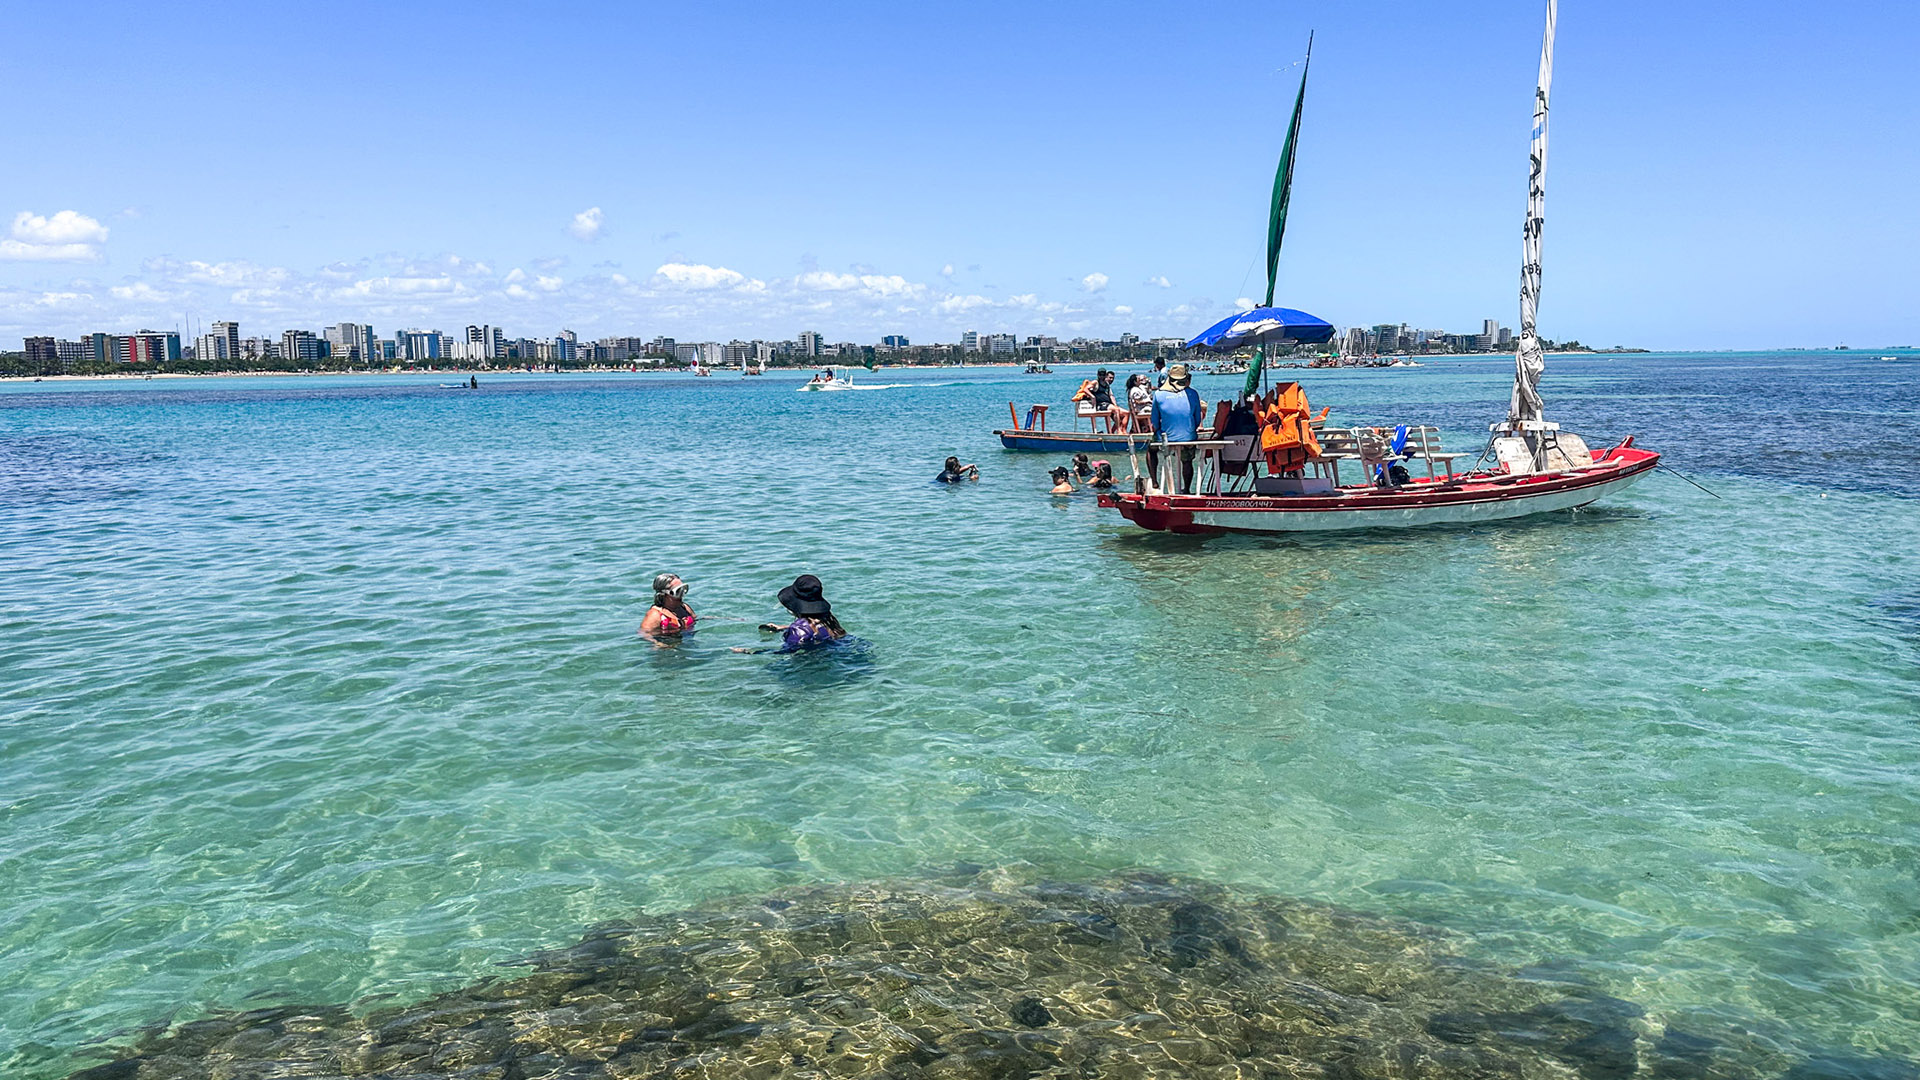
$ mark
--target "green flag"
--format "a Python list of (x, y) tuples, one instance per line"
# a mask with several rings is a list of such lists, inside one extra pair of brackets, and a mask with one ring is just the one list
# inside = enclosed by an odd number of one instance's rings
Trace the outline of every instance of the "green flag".
[[(1267, 286), (1263, 306), (1272, 307), (1277, 280), (1277, 266), (1282, 246), (1287, 217), (1298, 136), (1302, 117), (1308, 70), (1310, 66), (1312, 37), (1310, 32), (1309, 44), (1289, 128), (1276, 174), (1271, 200), (1266, 264), (1267, 272)], [(1257, 393), (1265, 366), (1265, 351), (1263, 346), (1256, 348), (1255, 362), (1249, 369), (1244, 395), (1249, 396)]]

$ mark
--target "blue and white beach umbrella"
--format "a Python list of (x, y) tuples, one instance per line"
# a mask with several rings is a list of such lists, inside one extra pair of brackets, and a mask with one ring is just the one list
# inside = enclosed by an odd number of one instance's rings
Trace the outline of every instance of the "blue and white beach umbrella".
[(1220, 321), (1185, 344), (1186, 348), (1212, 352), (1228, 352), (1250, 346), (1280, 342), (1314, 344), (1329, 341), (1335, 332), (1332, 324), (1300, 310), (1276, 307), (1257, 307)]

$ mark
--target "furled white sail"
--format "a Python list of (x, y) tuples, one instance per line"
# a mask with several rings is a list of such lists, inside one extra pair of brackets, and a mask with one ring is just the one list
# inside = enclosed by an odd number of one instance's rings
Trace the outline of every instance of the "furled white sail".
[(1530, 155), (1531, 159), (1527, 218), (1523, 234), (1523, 264), (1521, 284), (1521, 323), (1516, 356), (1515, 378), (1507, 426), (1511, 429), (1544, 419), (1538, 381), (1544, 370), (1544, 354), (1535, 324), (1541, 284), (1541, 238), (1544, 216), (1544, 179), (1546, 167), (1548, 118), (1557, 0), (1548, 0), (1544, 38), (1537, 84)]

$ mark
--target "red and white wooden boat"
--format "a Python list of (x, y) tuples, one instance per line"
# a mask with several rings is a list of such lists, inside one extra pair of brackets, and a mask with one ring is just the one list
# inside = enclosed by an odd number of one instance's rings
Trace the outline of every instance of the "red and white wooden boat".
[(1631, 437), (1618, 446), (1591, 454), (1591, 464), (1550, 471), (1526, 473), (1480, 472), (1451, 477), (1423, 478), (1395, 487), (1351, 485), (1322, 492), (1289, 495), (1227, 494), (1108, 493), (1100, 497), (1100, 506), (1117, 509), (1126, 520), (1150, 530), (1204, 534), (1232, 532), (1307, 532), (1501, 521), (1544, 512), (1577, 509), (1630, 486), (1658, 466), (1660, 454), (1633, 446)]
[[(1544, 419), (1538, 386), (1545, 360), (1535, 321), (1540, 285), (1547, 119), (1557, 1), (1549, 0), (1535, 105), (1527, 218), (1523, 236), (1521, 332), (1516, 355), (1515, 381), (1506, 420), (1492, 426), (1487, 455), (1494, 467), (1454, 476), (1409, 479), (1397, 484), (1374, 482), (1379, 468), (1405, 458), (1366, 456), (1362, 463), (1367, 483), (1338, 487), (1324, 478), (1289, 476), (1257, 479), (1252, 493), (1221, 493), (1219, 456), (1248, 456), (1244, 440), (1230, 451), (1225, 440), (1177, 444), (1199, 459), (1199, 474), (1211, 473), (1211, 491), (1185, 491), (1171, 462), (1175, 449), (1163, 449), (1161, 476), (1142, 478), (1135, 492), (1104, 494), (1098, 503), (1146, 529), (1184, 533), (1258, 532), (1271, 533), (1390, 528), (1501, 521), (1545, 512), (1574, 510), (1626, 489), (1660, 465), (1660, 454), (1634, 446), (1631, 436), (1614, 447), (1591, 453), (1583, 439)], [(1270, 265), (1278, 246), (1277, 236), (1269, 248)], [(1189, 345), (1203, 347), (1204, 336)]]

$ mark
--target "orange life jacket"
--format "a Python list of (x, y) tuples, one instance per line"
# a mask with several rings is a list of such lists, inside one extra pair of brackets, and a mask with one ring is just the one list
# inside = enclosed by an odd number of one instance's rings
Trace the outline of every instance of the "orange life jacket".
[(1276, 475), (1298, 472), (1322, 451), (1311, 429), (1312, 414), (1304, 391), (1296, 381), (1278, 385), (1255, 403), (1255, 413), (1261, 425), (1261, 447), (1269, 472)]

